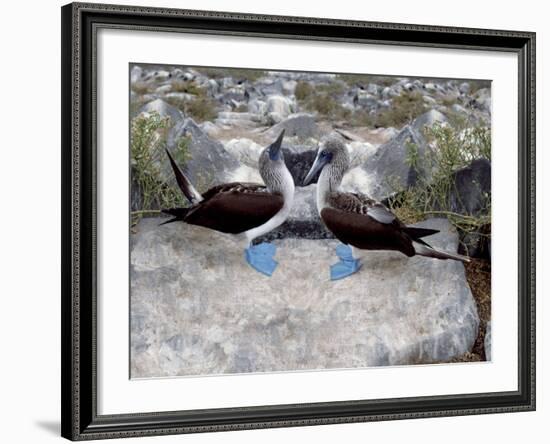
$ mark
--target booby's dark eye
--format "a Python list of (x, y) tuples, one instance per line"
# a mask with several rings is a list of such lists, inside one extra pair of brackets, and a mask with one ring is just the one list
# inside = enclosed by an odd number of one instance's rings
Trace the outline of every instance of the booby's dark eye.
[(323, 150), (321, 153), (322, 156), (327, 156), (328, 155), (327, 151)]

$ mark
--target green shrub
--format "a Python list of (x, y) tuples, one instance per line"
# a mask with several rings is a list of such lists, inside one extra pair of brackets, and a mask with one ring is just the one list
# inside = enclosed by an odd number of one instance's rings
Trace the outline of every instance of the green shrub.
[[(485, 207), (477, 214), (460, 214), (452, 211), (449, 198), (455, 186), (454, 175), (456, 171), (469, 165), (475, 159), (484, 158), (490, 161), (491, 155), (491, 147), (490, 128), (480, 126), (463, 129), (457, 129), (447, 125), (436, 124), (425, 131), (427, 139), (433, 146), (433, 150), (429, 150), (423, 158), (419, 157), (418, 148), (414, 143), (407, 144), (407, 162), (410, 167), (419, 173), (419, 179), (415, 186), (404, 189), (396, 178), (389, 178), (390, 186), (396, 193), (394, 198), (390, 199), (390, 207), (404, 223), (413, 223), (431, 216), (444, 216), (458, 229), (464, 233), (477, 234), (489, 237), (491, 220), (491, 199), (490, 194), (485, 196)], [(427, 176), (421, 172), (430, 172)]]
[(345, 82), (350, 86), (361, 85), (366, 85), (370, 83), (373, 83), (383, 87), (390, 86), (397, 82), (399, 78), (387, 76), (379, 76), (367, 74), (338, 74), (337, 77)]
[(241, 113), (248, 112), (248, 106), (246, 104), (242, 103), (236, 107), (234, 111), (237, 112)]
[(145, 82), (138, 81), (131, 84), (131, 90), (137, 94), (140, 95), (146, 94), (150, 93), (154, 91), (155, 86), (149, 83)]
[(381, 111), (376, 117), (374, 125), (378, 127), (394, 127), (399, 128), (415, 119), (426, 111), (426, 106), (421, 94), (417, 92), (409, 92), (407, 91), (393, 98), (391, 104), (390, 108)]
[(181, 92), (203, 97), (206, 95), (206, 91), (202, 88), (198, 86), (195, 82), (192, 81), (176, 80), (172, 82), (172, 91), (177, 92)]
[(191, 116), (197, 123), (214, 120), (217, 117), (218, 113), (215, 102), (208, 98), (201, 97), (194, 100), (186, 102), (183, 110), (185, 115)]
[(311, 84), (308, 82), (301, 81), (297, 83), (295, 90), (295, 96), (298, 101), (303, 101), (307, 99), (313, 92), (313, 88)]
[(243, 80), (253, 82), (266, 75), (266, 72), (262, 70), (252, 69), (230, 68), (200, 67), (202, 68), (197, 68), (197, 71), (210, 78), (217, 79), (227, 77), (231, 77), (237, 80)]
[(339, 120), (351, 118), (352, 112), (341, 105), (340, 100), (340, 96), (344, 91), (344, 86), (339, 83), (331, 83), (314, 86), (307, 82), (299, 82), (294, 93), (298, 101), (303, 108), (311, 112), (316, 112), (324, 118), (334, 120)]
[[(152, 113), (147, 115), (141, 114), (131, 120), (130, 150), (131, 162), (132, 185), (138, 188), (141, 194), (141, 207), (131, 212), (133, 227), (143, 215), (159, 213), (159, 208), (164, 208), (184, 205), (183, 195), (177, 190), (161, 179), (160, 164), (165, 158), (166, 134), (170, 124), (169, 117), (162, 118), (158, 113)], [(183, 165), (189, 160), (189, 140), (181, 138), (174, 153), (175, 158)]]

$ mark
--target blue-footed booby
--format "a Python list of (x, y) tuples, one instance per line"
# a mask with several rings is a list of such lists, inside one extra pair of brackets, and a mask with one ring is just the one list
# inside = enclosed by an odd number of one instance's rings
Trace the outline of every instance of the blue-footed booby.
[(237, 242), (242, 243), (245, 248), (245, 259), (254, 269), (270, 277), (278, 264), (273, 258), (276, 249), (274, 245), (267, 243), (252, 246), (254, 239), (274, 229), (283, 223), (288, 216), (292, 206), (294, 194), (294, 181), (284, 162), (282, 149), (283, 129), (277, 140), (263, 150), (259, 159), (259, 172), (266, 185), (235, 182), (214, 186), (202, 194), (198, 192), (176, 163), (167, 149), (167, 153), (179, 187), (192, 206), (184, 208), (163, 209), (162, 211), (173, 216), (167, 223), (182, 221), (188, 224), (197, 225), (217, 231), (234, 235)]
[(410, 257), (417, 255), (440, 259), (450, 259), (468, 262), (468, 258), (459, 254), (441, 251), (432, 247), (422, 239), (439, 231), (432, 229), (409, 227), (404, 224), (383, 204), (361, 193), (351, 193), (340, 190), (341, 182), (350, 165), (348, 152), (341, 138), (333, 133), (321, 142), (315, 161), (304, 181), (304, 185), (309, 184), (314, 176), (321, 170), (317, 186), (317, 208), (321, 218), (327, 227), (343, 244), (336, 247), (336, 253), (341, 261), (331, 266), (331, 280), (344, 278), (358, 271), (360, 267), (360, 261), (354, 257), (352, 247), (361, 250), (396, 250)]

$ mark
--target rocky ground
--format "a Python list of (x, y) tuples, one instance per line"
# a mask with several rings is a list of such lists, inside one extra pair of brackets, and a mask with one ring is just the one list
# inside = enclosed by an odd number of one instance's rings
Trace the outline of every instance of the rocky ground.
[[(352, 278), (332, 282), (329, 278), (329, 266), (336, 261), (334, 250), (338, 243), (334, 240), (284, 239), (275, 241), (279, 265), (271, 278), (258, 274), (246, 264), (242, 250), (226, 236), (203, 228), (174, 224), (158, 227), (158, 219), (147, 218), (141, 221), (133, 242), (131, 257), (131, 377), (142, 377), (364, 367), (447, 361), (471, 351), (478, 333), (479, 318), (462, 264), (454, 261), (438, 261), (420, 257), (409, 258), (394, 252), (375, 252), (364, 258), (362, 269)], [(430, 237), (430, 242), (437, 247), (456, 251), (458, 241), (456, 233), (446, 219), (430, 219), (418, 225), (442, 230), (439, 234)]]
[[(430, 260), (420, 259), (403, 260), (382, 254), (375, 260), (375, 270), (363, 270), (360, 278), (334, 283), (325, 280), (334, 241), (319, 219), (314, 205), (315, 184), (302, 188), (302, 182), (313, 161), (320, 138), (336, 130), (345, 139), (353, 164), (342, 185), (348, 190), (366, 193), (389, 204), (396, 200), (396, 189), (409, 189), (438, 175), (433, 168), (418, 169), (419, 161), (432, 158), (436, 147), (425, 129), (442, 126), (454, 127), (459, 141), (468, 142), (470, 128), (490, 127), (491, 99), (489, 82), (334, 75), (326, 74), (148, 66), (131, 67), (131, 116), (135, 119), (158, 114), (168, 125), (154, 134), (156, 147), (166, 146), (181, 159), (184, 170), (201, 191), (216, 183), (242, 181), (262, 183), (256, 167), (261, 150), (285, 128), (284, 157), (297, 186), (294, 209), (286, 223), (260, 240), (275, 240), (282, 256), (278, 276), (287, 275), (286, 285), (275, 276), (269, 281), (240, 265), (242, 253), (233, 247), (215, 248), (200, 228), (176, 226), (156, 228), (159, 219), (143, 220), (134, 227), (132, 239), (132, 375), (137, 377), (415, 363), (484, 359), (490, 342), (490, 284), (490, 237), (450, 220), (459, 229), (457, 234), (447, 225), (435, 242), (478, 258), (482, 265), (465, 273), (462, 264)], [(451, 186), (445, 192), (451, 213), (472, 219), (486, 216), (486, 203), (490, 196), (491, 157), (473, 159), (451, 173)], [(143, 208), (144, 184), (137, 182), (133, 163), (132, 209), (135, 214), (155, 215), (162, 204), (155, 200), (149, 208)], [(156, 182), (174, 186), (170, 168), (161, 150), (153, 157)], [(389, 331), (407, 318), (402, 334), (392, 339)], [(239, 272), (247, 275), (251, 288), (238, 286)], [(223, 298), (212, 282), (225, 281)], [(429, 224), (448, 224), (447, 219), (431, 219)], [(411, 162), (410, 145), (415, 146), (415, 162)], [(335, 338), (326, 338), (332, 331), (339, 331)], [(323, 278), (307, 279), (299, 273)], [(427, 305), (434, 311), (424, 317)]]

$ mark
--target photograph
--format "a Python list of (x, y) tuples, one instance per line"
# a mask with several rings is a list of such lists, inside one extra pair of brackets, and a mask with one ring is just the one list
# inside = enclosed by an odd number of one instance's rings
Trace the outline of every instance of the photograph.
[(234, 67), (169, 65), (132, 62), (128, 66), (130, 191), (128, 198), (129, 274), (129, 371), (131, 379), (160, 378), (421, 365), (467, 365), (491, 360), (491, 148), (492, 82), (488, 79), (439, 78), (358, 73), (291, 71)]

